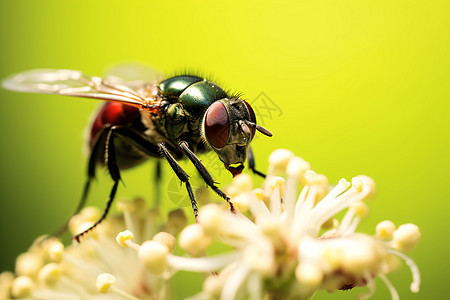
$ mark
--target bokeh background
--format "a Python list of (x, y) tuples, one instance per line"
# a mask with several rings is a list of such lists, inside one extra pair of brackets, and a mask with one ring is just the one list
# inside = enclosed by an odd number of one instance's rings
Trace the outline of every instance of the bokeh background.
[[(422, 234), (421, 243), (410, 255), (419, 265), (423, 279), (420, 293), (416, 295), (409, 291), (411, 274), (405, 265), (389, 277), (398, 290), (402, 299), (442, 299), (447, 297), (449, 270), (450, 146), (449, 120), (450, 92), (450, 1), (440, 1), (242, 1), (217, 2), (207, 1), (0, 1), (1, 78), (26, 69), (41, 68), (77, 69), (93, 75), (102, 75), (110, 65), (126, 62), (142, 63), (168, 74), (187, 69), (211, 75), (224, 87), (243, 92), (256, 109), (260, 122), (274, 133), (274, 138), (258, 137), (253, 144), (259, 168), (265, 171), (269, 153), (278, 147), (288, 148), (311, 163), (313, 169), (326, 175), (331, 183), (360, 174), (372, 176), (377, 184), (378, 195), (369, 204), (371, 212), (359, 229), (371, 234), (379, 221), (390, 219), (398, 225), (409, 222), (419, 224)], [(64, 222), (76, 205), (84, 182), (86, 162), (81, 150), (83, 143), (82, 133), (92, 112), (99, 105), (97, 101), (46, 95), (22, 94), (0, 90), (0, 235), (1, 245), (0, 270), (13, 269), (15, 256), (26, 249), (37, 235), (51, 232)], [(142, 194), (152, 204), (152, 161), (122, 175), (127, 187), (120, 186), (119, 196), (131, 198)], [(102, 208), (112, 182), (105, 172), (100, 172), (89, 203)], [(315, 299), (354, 299), (358, 291), (318, 294)], [(185, 279), (179, 279), (181, 298), (192, 294), (197, 287)], [(377, 290), (373, 299), (386, 299), (390, 295), (381, 281), (377, 281)], [(214, 167), (213, 173), (223, 185), (230, 182), (231, 176)], [(168, 210), (175, 207), (164, 192), (161, 200)], [(164, 187), (169, 185), (173, 175), (166, 165)], [(214, 164), (214, 159), (204, 158), (207, 164)]]

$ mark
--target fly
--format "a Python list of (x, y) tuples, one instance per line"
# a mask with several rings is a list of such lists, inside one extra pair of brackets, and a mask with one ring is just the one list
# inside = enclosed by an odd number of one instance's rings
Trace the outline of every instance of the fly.
[[(185, 186), (190, 199), (196, 222), (198, 217), (197, 205), (188, 175), (179, 164), (178, 160), (189, 158), (207, 185), (229, 204), (230, 210), (234, 212), (234, 207), (228, 196), (220, 189), (197, 155), (211, 150), (215, 151), (227, 170), (234, 176), (241, 173), (248, 154), (250, 168), (258, 175), (265, 176), (255, 169), (250, 144), (257, 130), (268, 137), (273, 136), (268, 130), (257, 124), (253, 109), (246, 101), (225, 91), (215, 83), (199, 76), (189, 75), (172, 76), (156, 83), (135, 77), (143, 71), (142, 67), (131, 66), (117, 69), (115, 74), (104, 79), (73, 70), (41, 69), (26, 71), (7, 78), (2, 83), (5, 88), (20, 92), (45, 93), (106, 100), (99, 111), (90, 127), (88, 144), (90, 151), (87, 170), (88, 175), (79, 204), (74, 214), (78, 213), (85, 205), (91, 182), (95, 176), (97, 164), (105, 166), (114, 182), (105, 208), (100, 218), (88, 229), (74, 236), (75, 240), (79, 241), (80, 237), (93, 229), (105, 219), (113, 201), (121, 178), (120, 171), (138, 165), (150, 157), (165, 159)], [(134, 80), (124, 79), (120, 73), (125, 71)]]

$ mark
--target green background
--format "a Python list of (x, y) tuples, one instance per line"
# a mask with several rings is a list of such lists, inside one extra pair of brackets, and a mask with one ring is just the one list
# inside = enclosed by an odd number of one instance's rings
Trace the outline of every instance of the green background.
[[(449, 98), (450, 94), (450, 6), (448, 1), (244, 1), (217, 2), (207, 1), (0, 1), (1, 78), (20, 71), (36, 68), (59, 68), (76, 69), (99, 76), (112, 64), (131, 61), (147, 64), (165, 73), (188, 69), (211, 75), (226, 88), (244, 92), (246, 97), (258, 107), (265, 99), (275, 110), (272, 115), (260, 106), (260, 121), (275, 134), (273, 138), (259, 137), (253, 143), (258, 165), (265, 171), (269, 153), (276, 148), (288, 148), (311, 163), (313, 169), (326, 175), (331, 183), (360, 174), (372, 176), (377, 184), (377, 198), (369, 203), (371, 212), (359, 229), (370, 234), (378, 222), (388, 218), (398, 224), (410, 222), (420, 225), (422, 241), (410, 255), (419, 265), (423, 279), (420, 293), (416, 296), (409, 291), (411, 276), (406, 266), (389, 276), (403, 299), (444, 299), (447, 292), (450, 264), (448, 257), (450, 190)], [(0, 89), (0, 208), (1, 270), (12, 269), (15, 256), (26, 249), (36, 236), (53, 231), (65, 220), (77, 203), (84, 180), (86, 162), (81, 150), (83, 143), (82, 133), (92, 112), (98, 105), (97, 101), (46, 95), (20, 94)], [(119, 195), (124, 197), (144, 196), (151, 200), (153, 161), (123, 175), (126, 187), (120, 186)], [(90, 203), (103, 207), (111, 182), (105, 172), (99, 172), (98, 182), (94, 185)], [(354, 298), (357, 292), (321, 293), (314, 299)], [(390, 294), (379, 279), (374, 299), (385, 299)], [(230, 177), (217, 169), (212, 171), (222, 184), (230, 183)], [(193, 293), (192, 286), (185, 285), (179, 294), (185, 296)], [(169, 209), (175, 207), (164, 193), (163, 201)], [(173, 177), (172, 172), (166, 167), (165, 185)], [(214, 159), (206, 158), (206, 164), (214, 164)], [(266, 98), (256, 98), (263, 91)]]

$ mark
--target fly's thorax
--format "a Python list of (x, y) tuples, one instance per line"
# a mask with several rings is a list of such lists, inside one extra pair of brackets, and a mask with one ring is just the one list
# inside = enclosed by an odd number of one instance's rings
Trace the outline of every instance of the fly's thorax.
[(160, 92), (159, 97), (162, 99), (161, 104), (162, 115), (153, 117), (153, 122), (157, 130), (163, 135), (171, 140), (184, 140), (193, 145), (198, 144), (202, 140), (200, 132), (201, 122), (204, 114), (211, 104), (220, 99), (226, 97), (226, 92), (216, 84), (212, 82), (196, 76), (186, 75), (169, 78), (160, 82), (158, 86)]
[(163, 109), (167, 111), (176, 103), (181, 103), (181, 107), (184, 111), (185, 115), (192, 118), (201, 118), (210, 105), (219, 99), (226, 98), (227, 96), (226, 92), (219, 86), (213, 82), (196, 76), (186, 75), (182, 75), (169, 78), (160, 82), (158, 86), (161, 93), (160, 94), (163, 99)]

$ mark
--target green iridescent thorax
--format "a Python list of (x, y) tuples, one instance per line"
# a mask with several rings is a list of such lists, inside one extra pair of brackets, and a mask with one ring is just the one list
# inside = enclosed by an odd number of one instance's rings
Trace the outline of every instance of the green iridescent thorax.
[(175, 142), (182, 140), (186, 141), (193, 146), (196, 146), (201, 140), (200, 128), (203, 115), (211, 104), (216, 101), (227, 97), (226, 92), (221, 88), (212, 82), (196, 76), (177, 76), (169, 78), (161, 82), (158, 86), (160, 90), (163, 101), (161, 105), (164, 112), (163, 116), (157, 117), (153, 120), (158, 130), (169, 139)]

